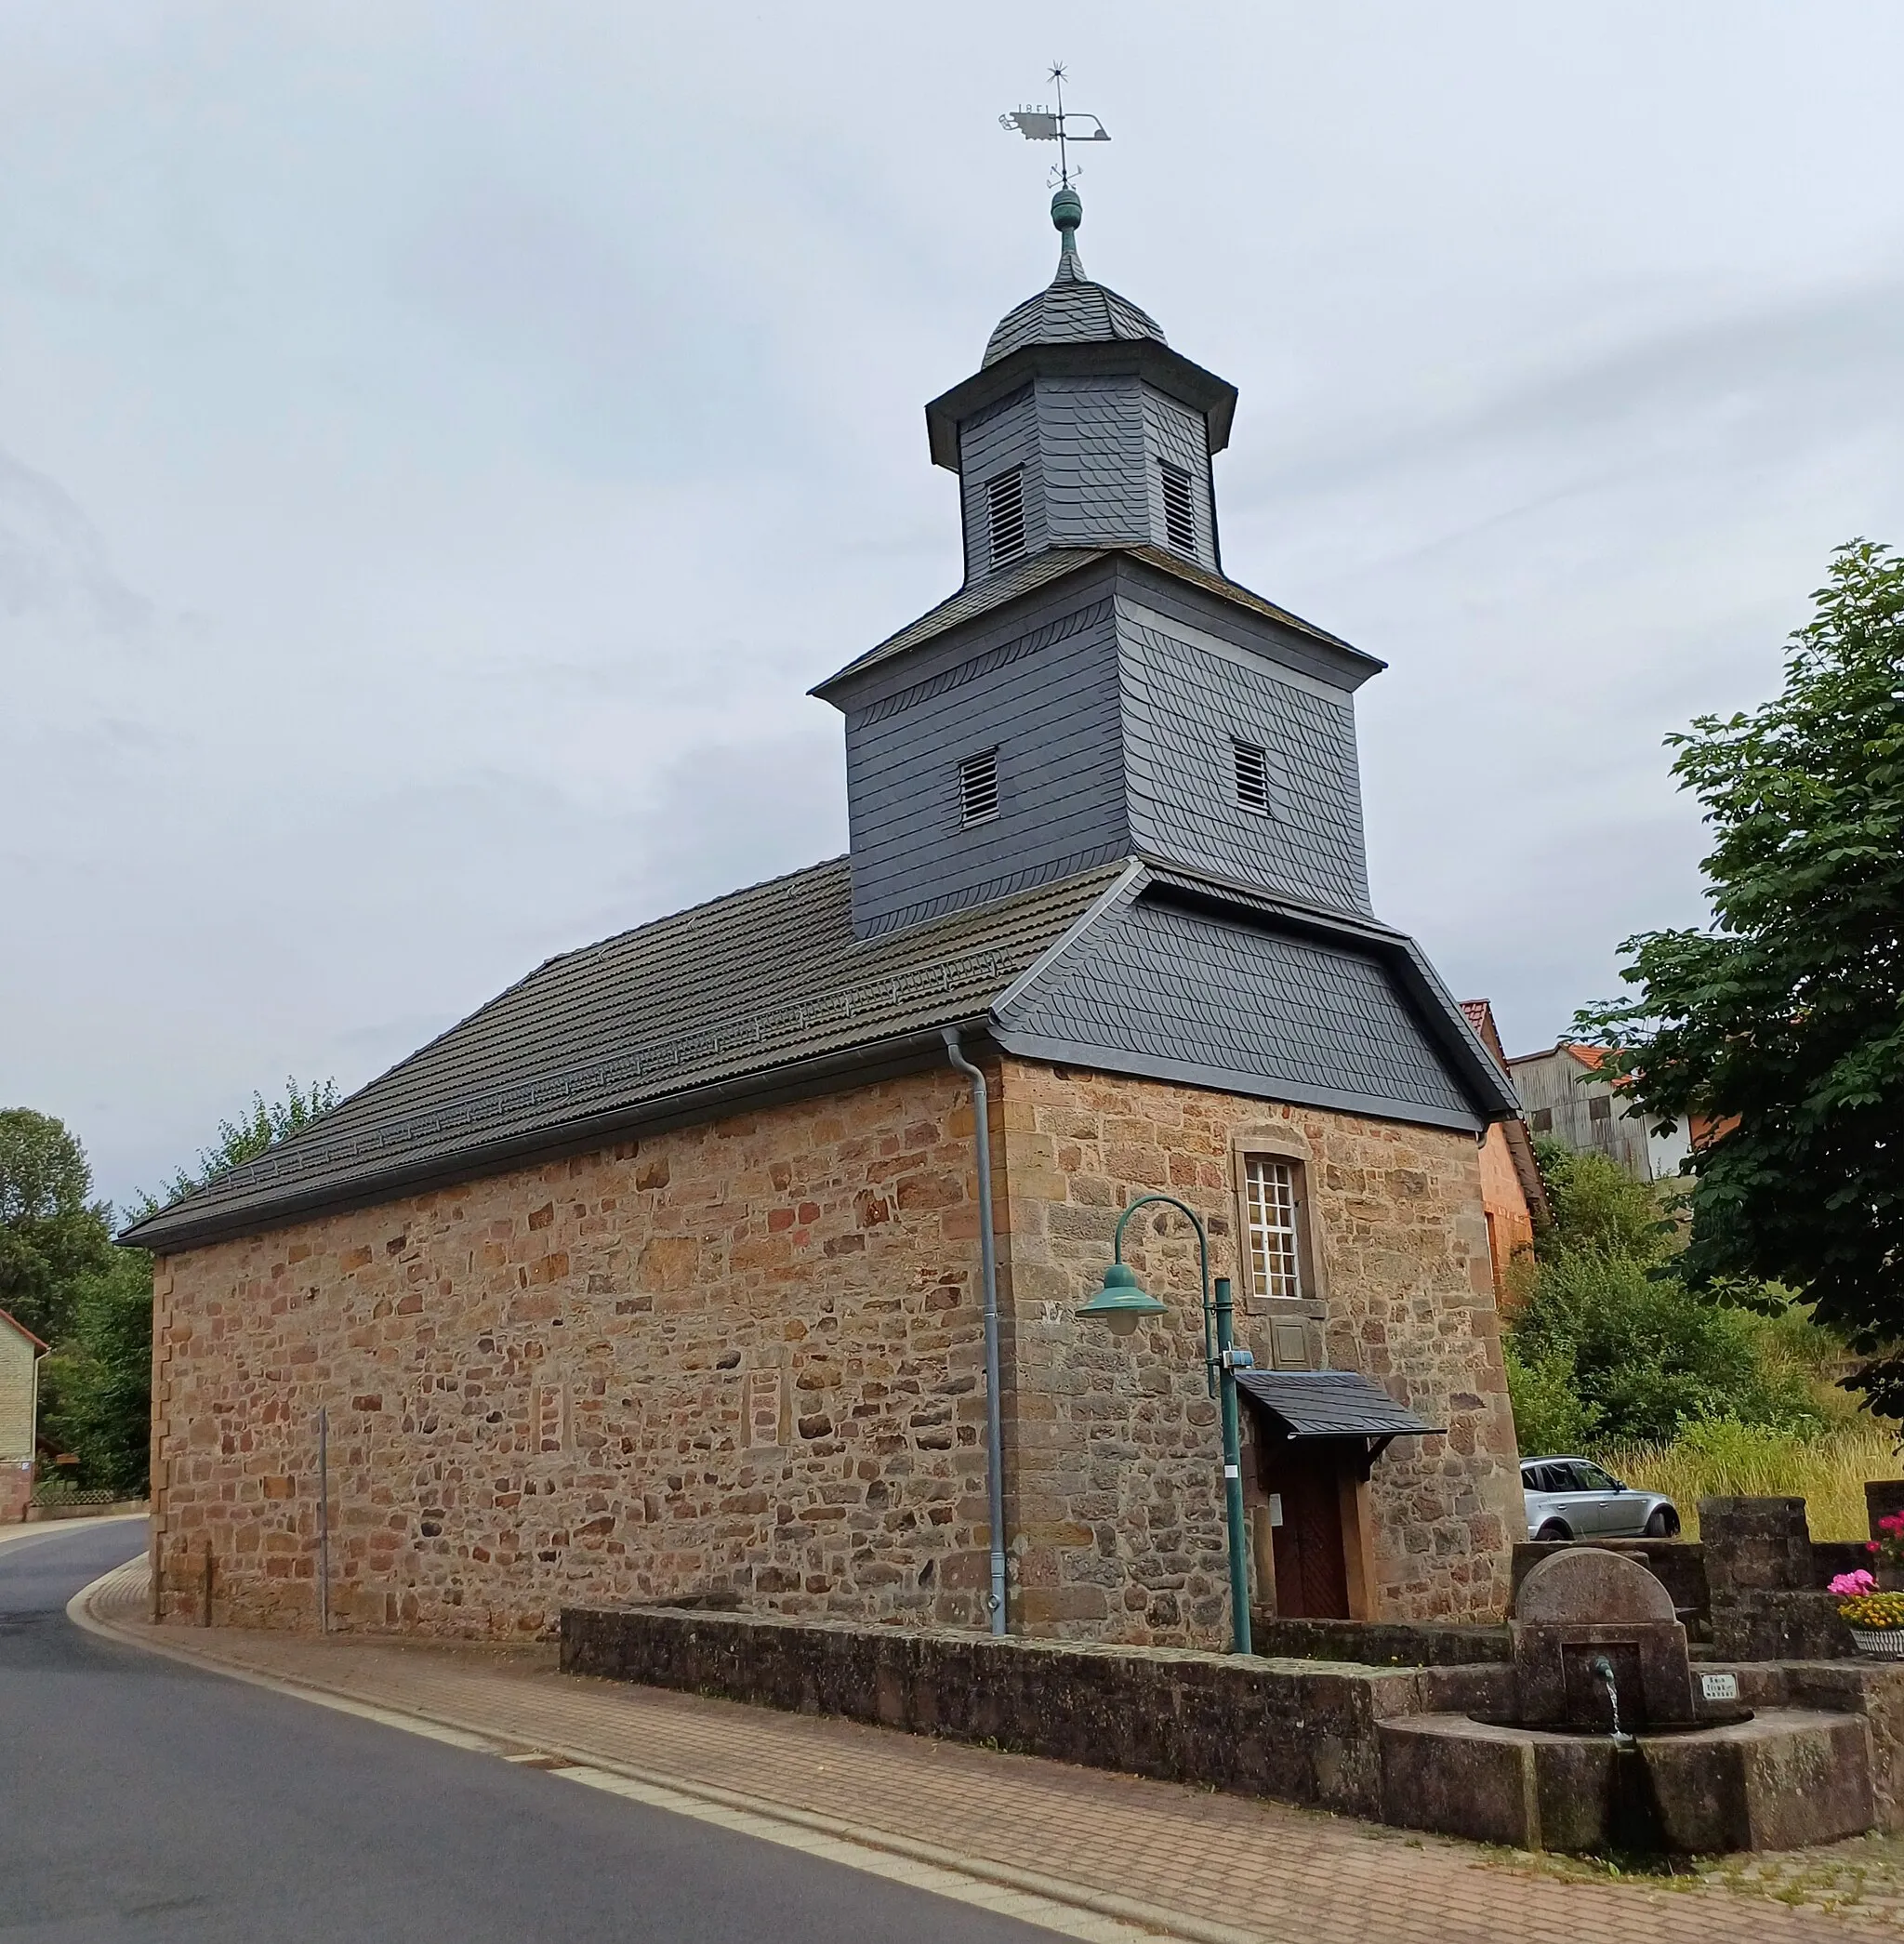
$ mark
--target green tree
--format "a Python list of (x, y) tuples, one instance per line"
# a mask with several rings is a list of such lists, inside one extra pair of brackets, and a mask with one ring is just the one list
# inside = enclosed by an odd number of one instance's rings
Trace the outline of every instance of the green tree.
[(1665, 1215), (1653, 1185), (1633, 1179), (1606, 1154), (1574, 1151), (1556, 1142), (1542, 1138), (1535, 1143), (1536, 1157), (1546, 1190), (1552, 1219), (1536, 1236), (1536, 1257), (1550, 1262), (1584, 1251), (1626, 1257), (1647, 1264), (1666, 1259), (1679, 1244), (1675, 1226)]
[[(134, 1497), (146, 1489), (149, 1459), (152, 1309), (151, 1255), (111, 1244), (109, 1205), (90, 1202), (91, 1174), (79, 1143), (57, 1121), (23, 1110), (0, 1116), (0, 1289), (10, 1273), (27, 1299), (15, 1314), (55, 1347), (42, 1364), (42, 1426), (46, 1440), (78, 1459), (70, 1482)], [(302, 1086), (293, 1078), (278, 1101), (255, 1093), (247, 1114), (220, 1123), (215, 1144), (200, 1152), (194, 1168), (178, 1170), (158, 1194), (140, 1192), (125, 1214), (146, 1216), (196, 1190), (309, 1124), (337, 1103), (334, 1082)], [(45, 1329), (22, 1312), (42, 1288), (52, 1291), (33, 1312), (49, 1319)]]
[(1716, 841), (1704, 866), (1715, 922), (1712, 929), (1647, 932), (1625, 943), (1633, 998), (1583, 1012), (1577, 1028), (1606, 1048), (1643, 1109), (1662, 1121), (1705, 1117), (1724, 1131), (1695, 1155), (1689, 1243), (1679, 1267), (1689, 1282), (1709, 1291), (1774, 1281), (1800, 1292), (1865, 1362), (1851, 1380), (1885, 1415), (1904, 1415), (1904, 559), (1862, 540), (1837, 550), (1812, 619), (1791, 639), (1781, 694), (1751, 714), (1701, 718), (1677, 736), (1673, 774), (1703, 804)]
[(287, 1078), (283, 1099), (269, 1101), (255, 1091), (249, 1109), (237, 1119), (220, 1121), (215, 1143), (200, 1151), (195, 1167), (179, 1169), (156, 1195), (141, 1191), (130, 1211), (143, 1217), (173, 1204), (296, 1133), (336, 1106), (339, 1097), (334, 1079), (303, 1086), (293, 1077)]
[(1557, 1455), (1582, 1452), (1595, 1440), (1604, 1414), (1579, 1395), (1571, 1348), (1524, 1346), (1512, 1336), (1504, 1347), (1505, 1369), (1515, 1431), (1521, 1450), (1527, 1455)]
[(140, 1497), (146, 1489), (149, 1461), (152, 1308), (152, 1258), (143, 1251), (120, 1248), (103, 1269), (82, 1279), (76, 1293), (74, 1329), (70, 1339), (42, 1364), (42, 1428), (48, 1442), (79, 1459), (70, 1481), (80, 1488), (110, 1488), (120, 1497)]
[(112, 1258), (110, 1205), (94, 1199), (92, 1173), (81, 1144), (59, 1119), (27, 1108), (0, 1110), (0, 1306), (48, 1344), (59, 1344), (72, 1330), (80, 1282), (105, 1270)]

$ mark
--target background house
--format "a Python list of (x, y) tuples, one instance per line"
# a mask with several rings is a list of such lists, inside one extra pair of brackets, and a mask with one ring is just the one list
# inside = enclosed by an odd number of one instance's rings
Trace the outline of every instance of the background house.
[(0, 1310), (0, 1524), (24, 1519), (33, 1490), (37, 1422), (37, 1364), (47, 1346), (4, 1310)]
[(1602, 1153), (1638, 1181), (1676, 1178), (1693, 1151), (1699, 1129), (1676, 1124), (1663, 1134), (1628, 1106), (1620, 1091), (1603, 1072), (1604, 1053), (1600, 1048), (1561, 1040), (1552, 1051), (1510, 1058), (1505, 1065), (1525, 1108), (1530, 1132), (1555, 1140), (1574, 1151)]
[[(1503, 1292), (1505, 1271), (1515, 1256), (1532, 1250), (1536, 1229), (1551, 1219), (1546, 1192), (1535, 1157), (1527, 1120), (1517, 1116), (1492, 1122), (1484, 1137), (1481, 1160), (1482, 1186), (1497, 1294)], [(1508, 1064), (1488, 999), (1461, 1001), (1461, 1011), (1498, 1065), (1506, 1073)]]

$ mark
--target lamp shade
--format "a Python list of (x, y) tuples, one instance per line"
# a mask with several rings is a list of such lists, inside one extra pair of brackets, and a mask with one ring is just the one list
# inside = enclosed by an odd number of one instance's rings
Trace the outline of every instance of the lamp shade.
[(1144, 1291), (1133, 1270), (1127, 1263), (1114, 1263), (1105, 1270), (1103, 1284), (1077, 1312), (1080, 1316), (1115, 1322), (1164, 1313), (1168, 1305)]

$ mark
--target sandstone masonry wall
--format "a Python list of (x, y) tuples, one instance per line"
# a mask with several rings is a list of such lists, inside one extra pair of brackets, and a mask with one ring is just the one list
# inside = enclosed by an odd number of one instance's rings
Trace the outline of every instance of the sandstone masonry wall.
[[(338, 1627), (510, 1637), (550, 1631), (560, 1607), (729, 1594), (750, 1611), (981, 1628), (986, 1573), (981, 1297), (969, 1093), (961, 1076), (943, 1070), (692, 1128), (166, 1259), (155, 1276), (154, 1510), (166, 1616), (200, 1618), (210, 1547), (213, 1617), (244, 1625), (315, 1623), (315, 1412), (330, 1412), (332, 1613)], [(1133, 1223), (1131, 1258), (1172, 1312), (1121, 1341), (1072, 1315), (1104, 1269), (1118, 1209), (1151, 1186), (1179, 1194), (1210, 1221), (1220, 1274), (1236, 1274), (1235, 1139), (1267, 1130), (1307, 1157), (1318, 1283), (1301, 1333), (1449, 1430), (1394, 1446), (1373, 1474), (1379, 1618), (1491, 1620), (1503, 1606), (1518, 1493), (1473, 1138), (1007, 1060), (993, 1066), (1013, 1627), (1051, 1637), (1209, 1648), (1224, 1641), (1226, 1589), (1215, 1408), (1204, 1393), (1194, 1245), (1180, 1220)], [(1239, 1306), (1239, 1336), (1269, 1363), (1275, 1318)]]
[(1236, 1141), (1258, 1133), (1304, 1157), (1326, 1362), (1365, 1373), (1448, 1434), (1395, 1443), (1371, 1475), (1379, 1619), (1497, 1620), (1504, 1608), (1521, 1499), (1474, 1137), (1008, 1059), (1000, 1076), (1011, 1225), (1003, 1245), (1012, 1300), (1011, 1519), (1022, 1619), (1028, 1628), (1075, 1638), (1216, 1647), (1227, 1637), (1227, 1590), (1217, 1409), (1205, 1392), (1196, 1242), (1187, 1223), (1167, 1210), (1139, 1214), (1127, 1234), (1126, 1257), (1171, 1310), (1122, 1341), (1071, 1314), (1102, 1276), (1118, 1211), (1139, 1194), (1158, 1189), (1186, 1200), (1211, 1230), (1214, 1274), (1237, 1278), (1236, 1334), (1264, 1366), (1275, 1360), (1271, 1316), (1246, 1303), (1236, 1250)]
[(220, 1622), (308, 1627), (315, 1620), (315, 1412), (329, 1408), (333, 1618), (337, 1626), (499, 1636), (549, 1631), (562, 1605), (735, 1592), (756, 1608), (976, 1625), (986, 1578), (981, 1319), (968, 1091), (961, 1076), (936, 1071), (812, 1103), (739, 1117), (170, 1258), (156, 1275), (155, 1505), (168, 1616), (198, 1619), (205, 1547), (213, 1552), (214, 1614)]

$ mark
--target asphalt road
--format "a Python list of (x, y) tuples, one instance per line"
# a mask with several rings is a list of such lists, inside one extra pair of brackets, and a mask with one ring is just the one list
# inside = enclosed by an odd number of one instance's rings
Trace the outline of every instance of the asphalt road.
[(142, 1524), (59, 1529), (0, 1546), (0, 1944), (836, 1944), (900, 1938), (910, 1944), (1036, 1944), (1052, 1934), (774, 1845), (112, 1644), (75, 1629), (63, 1611), (75, 1591), (143, 1548)]

